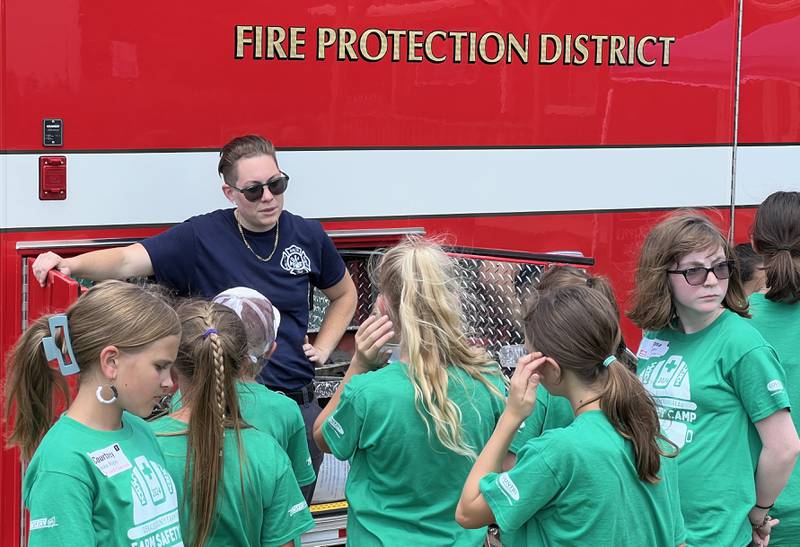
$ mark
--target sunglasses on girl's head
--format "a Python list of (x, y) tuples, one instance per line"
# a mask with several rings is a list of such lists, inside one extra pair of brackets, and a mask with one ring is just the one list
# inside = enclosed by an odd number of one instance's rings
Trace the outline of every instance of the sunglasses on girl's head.
[(256, 202), (262, 198), (265, 186), (274, 197), (285, 192), (287, 188), (289, 180), (289, 176), (281, 171), (280, 174), (264, 183), (256, 183), (248, 186), (242, 189), (232, 186), (231, 187), (243, 194), (246, 199), (251, 202)]
[(667, 270), (667, 274), (679, 274), (683, 275), (689, 285), (694, 286), (698, 286), (704, 284), (710, 271), (713, 272), (715, 276), (718, 280), (729, 279), (734, 268), (734, 261), (728, 260), (716, 264), (709, 268), (703, 267), (694, 267), (678, 270)]

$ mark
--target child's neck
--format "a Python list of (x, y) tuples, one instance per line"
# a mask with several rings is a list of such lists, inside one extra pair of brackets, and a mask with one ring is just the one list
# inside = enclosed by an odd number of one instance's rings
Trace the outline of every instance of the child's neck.
[[(120, 429), (122, 426), (121, 418), (122, 414), (122, 408), (116, 403), (106, 404), (100, 403), (95, 394), (96, 387), (88, 384), (79, 387), (78, 393), (66, 412), (67, 416), (84, 425), (92, 429), (104, 431), (112, 431)], [(103, 391), (108, 391), (107, 388)]]
[(565, 375), (562, 382), (565, 392), (563, 396), (569, 400), (576, 417), (585, 412), (593, 410), (600, 410), (599, 390), (593, 386), (587, 386), (583, 384), (571, 375)]
[(725, 308), (721, 307), (712, 312), (704, 314), (696, 314), (684, 309), (685, 310), (678, 310), (678, 317), (680, 324), (680, 326), (685, 334), (692, 334), (700, 331), (704, 329), (714, 322), (723, 312)]

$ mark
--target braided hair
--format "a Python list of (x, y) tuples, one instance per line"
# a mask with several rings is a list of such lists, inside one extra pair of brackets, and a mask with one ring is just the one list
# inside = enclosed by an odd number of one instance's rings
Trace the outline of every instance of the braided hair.
[[(235, 313), (227, 307), (207, 301), (193, 300), (180, 304), (177, 309), (182, 328), (182, 337), (177, 359), (174, 366), (182, 381), (183, 405), (190, 409), (187, 440), (187, 464), (184, 479), (184, 503), (189, 502), (190, 526), (189, 546), (205, 545), (216, 519), (218, 486), (223, 472), (225, 429), (234, 430), (239, 452), (239, 460), (243, 462), (241, 429), (248, 426), (240, 418), (236, 383), (242, 363), (247, 359), (247, 337), (241, 321)], [(191, 473), (191, 469), (203, 471)]]

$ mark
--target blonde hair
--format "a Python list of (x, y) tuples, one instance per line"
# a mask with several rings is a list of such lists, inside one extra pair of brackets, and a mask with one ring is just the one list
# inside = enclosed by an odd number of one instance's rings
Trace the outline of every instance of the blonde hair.
[[(247, 359), (247, 337), (241, 321), (234, 311), (223, 305), (201, 300), (188, 300), (178, 305), (177, 312), (181, 322), (182, 334), (178, 355), (174, 368), (188, 383), (180, 385), (184, 405), (191, 408), (187, 437), (187, 454), (184, 481), (184, 502), (190, 497), (190, 546), (201, 546), (205, 544), (216, 520), (217, 495), (223, 470), (225, 428), (234, 429), (238, 448), (240, 465), (243, 461), (241, 429), (247, 427), (240, 417), (236, 383), (242, 363)], [(244, 481), (240, 466), (242, 497), (244, 502)]]
[(458, 368), (482, 383), (498, 398), (504, 398), (499, 389), (487, 379), (486, 375), (502, 376), (498, 367), (484, 350), (468, 344), (460, 316), (461, 305), (458, 291), (452, 271), (453, 263), (437, 244), (425, 239), (412, 237), (407, 239), (388, 251), (379, 263), (378, 282), (396, 329), (399, 322), (402, 349), (408, 354), (409, 377), (414, 389), (416, 410), (422, 418), (430, 435), (430, 421), (438, 439), (444, 447), (457, 454), (476, 458), (476, 448), (468, 445), (464, 440), (461, 427), (462, 411), (448, 396), (448, 366)]
[[(640, 328), (648, 330), (660, 330), (670, 326), (676, 315), (667, 272), (686, 255), (694, 252), (721, 247), (727, 260), (736, 260), (731, 246), (714, 223), (709, 218), (692, 210), (680, 210), (670, 215), (653, 227), (647, 236), (641, 250), (635, 280), (631, 309), (627, 315)], [(744, 317), (749, 318), (747, 301), (738, 270), (734, 268), (728, 281), (728, 288), (723, 301), (723, 306)]]
[[(94, 286), (67, 309), (66, 314), (73, 353), (81, 372), (89, 371), (98, 364), (100, 353), (106, 346), (115, 346), (123, 353), (137, 353), (162, 338), (180, 335), (180, 325), (176, 313), (165, 301), (149, 291), (123, 281), (105, 281)], [(42, 346), (42, 339), (51, 335), (48, 323), (50, 316), (41, 316), (22, 335), (11, 352), (7, 361), (10, 372), (5, 388), (6, 416), (13, 415), (13, 425), (7, 446), (19, 446), (23, 459), (29, 460), (44, 435), (54, 421), (54, 414), (60, 398), (67, 405), (70, 400), (69, 391), (65, 380), (58, 369), (50, 368)], [(57, 339), (56, 343), (62, 348), (65, 340)]]

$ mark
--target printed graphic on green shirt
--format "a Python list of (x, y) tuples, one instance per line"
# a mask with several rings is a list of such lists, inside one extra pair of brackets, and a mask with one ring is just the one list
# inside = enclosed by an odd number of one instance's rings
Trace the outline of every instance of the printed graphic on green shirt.
[(682, 512), (686, 520), (688, 545), (741, 546), (749, 543), (752, 531), (747, 515), (756, 501), (755, 472), (762, 447), (755, 424), (789, 405), (785, 384), (785, 375), (774, 351), (748, 320), (729, 310), (724, 310), (716, 320), (700, 331), (688, 334), (674, 328), (645, 333), (638, 354), (637, 373), (656, 403), (663, 433), (680, 448), (677, 458)]
[(143, 420), (123, 412), (121, 429), (110, 431), (93, 430), (63, 414), (44, 437), (29, 465), (23, 481), (23, 498), (30, 514), (29, 545), (33, 547), (86, 544), (119, 547), (183, 546), (179, 520), (178, 491), (168, 472), (156, 440)]
[(177, 503), (177, 495), (175, 485), (166, 470), (156, 463), (143, 456), (134, 459), (134, 467), (131, 474), (131, 485), (133, 496), (134, 526), (128, 532), (128, 538), (132, 540), (131, 547), (146, 547), (158, 545), (169, 545), (181, 539)]
[(693, 425), (697, 419), (697, 404), (692, 401), (689, 368), (682, 355), (671, 355), (667, 359), (658, 361), (648, 365), (641, 373), (641, 381), (652, 395), (656, 403), (662, 430), (665, 435), (681, 449), (686, 443), (692, 443), (694, 435)]

